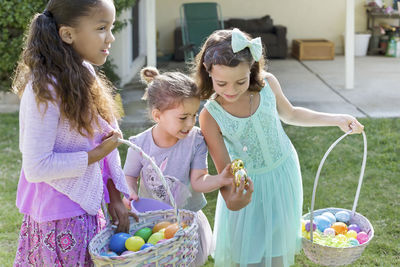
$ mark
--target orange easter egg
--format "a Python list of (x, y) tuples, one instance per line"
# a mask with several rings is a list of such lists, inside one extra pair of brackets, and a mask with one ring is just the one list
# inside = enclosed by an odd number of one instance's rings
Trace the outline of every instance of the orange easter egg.
[(347, 231), (347, 225), (345, 223), (341, 222), (337, 222), (333, 224), (332, 223), (331, 229), (332, 227), (335, 231), (337, 235), (338, 234), (346, 235)]
[(174, 237), (175, 233), (178, 231), (179, 227), (177, 223), (176, 223), (169, 225), (165, 230), (164, 235), (166, 239), (170, 239), (170, 238)]
[(166, 228), (170, 225), (171, 225), (171, 222), (167, 221), (163, 221), (158, 223), (153, 227), (152, 232), (154, 233), (159, 232), (161, 229)]

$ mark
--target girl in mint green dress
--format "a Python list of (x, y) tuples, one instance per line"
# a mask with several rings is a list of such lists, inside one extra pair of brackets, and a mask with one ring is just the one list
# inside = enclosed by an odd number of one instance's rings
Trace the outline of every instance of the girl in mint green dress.
[(300, 168), (296, 151), (282, 127), (280, 120), (290, 124), (305, 126), (339, 126), (344, 132), (352, 129), (354, 134), (362, 132), (363, 126), (351, 115), (322, 113), (299, 107), (293, 107), (283, 94), (279, 84), (274, 76), (264, 71), (265, 64), (260, 38), (252, 39), (238, 29), (215, 31), (207, 40), (196, 58), (196, 79), (203, 98), (209, 99), (200, 115), (200, 125), (211, 155), (218, 172), (222, 171), (226, 164), (237, 158), (243, 160), (251, 181), (247, 185), (242, 181), (237, 189), (234, 184), (221, 188), (217, 203), (214, 228), (215, 256), (215, 266), (291, 266), (294, 262), (294, 256), (301, 248), (302, 185)]

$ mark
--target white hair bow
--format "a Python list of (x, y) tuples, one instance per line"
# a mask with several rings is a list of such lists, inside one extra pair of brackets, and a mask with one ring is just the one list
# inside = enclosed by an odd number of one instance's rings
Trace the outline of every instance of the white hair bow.
[(258, 62), (261, 59), (262, 55), (262, 47), (261, 38), (259, 37), (249, 40), (247, 38), (239, 29), (235, 28), (232, 31), (232, 39), (231, 43), (232, 49), (234, 53), (238, 52), (248, 47), (254, 60)]

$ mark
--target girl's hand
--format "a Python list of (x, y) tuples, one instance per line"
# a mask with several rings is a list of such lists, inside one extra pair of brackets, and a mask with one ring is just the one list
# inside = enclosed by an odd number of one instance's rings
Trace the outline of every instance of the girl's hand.
[(106, 156), (120, 145), (119, 141), (118, 143), (118, 138), (122, 138), (122, 133), (119, 131), (112, 131), (102, 138), (102, 143), (98, 146), (92, 150), (88, 152), (88, 165), (89, 165), (100, 160)]
[(112, 224), (116, 226), (117, 226), (116, 232), (124, 232), (128, 233), (130, 224), (129, 220), (129, 216), (133, 216), (137, 223), (139, 220), (138, 216), (134, 213), (130, 211), (127, 210), (121, 198), (120, 201), (111, 201), (108, 205), (108, 210), (112, 218)]
[[(252, 194), (254, 190), (254, 186), (252, 181), (249, 176), (248, 180), (248, 184), (246, 185), (244, 180), (241, 180), (239, 187), (236, 187), (234, 183), (232, 182), (229, 194), (227, 196), (225, 199), (228, 209), (235, 211), (243, 208), (249, 204), (251, 202)], [(246, 192), (243, 191), (246, 189)]]
[(129, 201), (134, 201), (139, 200), (139, 197), (136, 192), (131, 192), (131, 195), (129, 197)]
[(231, 185), (234, 181), (234, 177), (231, 171), (231, 164), (227, 164), (227, 165), (219, 175), (218, 175), (220, 187)]
[(356, 133), (360, 134), (364, 129), (364, 127), (357, 119), (350, 115), (339, 115), (338, 126), (342, 131), (347, 132), (352, 129), (352, 133), (350, 134), (356, 134)]
[[(106, 150), (106, 149), (110, 149), (110, 152), (119, 146), (121, 143), (118, 142), (119, 137), (120, 138), (122, 139), (123, 137), (122, 132), (119, 130), (114, 130), (105, 135), (102, 139), (102, 143), (98, 146)], [(107, 152), (106, 156), (108, 154)]]
[(123, 202), (123, 203), (125, 206), (127, 210), (131, 210), (131, 208), (130, 201), (125, 197), (124, 196), (122, 200)]

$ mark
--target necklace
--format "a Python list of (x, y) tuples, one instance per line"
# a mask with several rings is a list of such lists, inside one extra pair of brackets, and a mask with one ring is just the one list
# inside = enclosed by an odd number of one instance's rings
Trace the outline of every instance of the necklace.
[(253, 115), (252, 114), (252, 106), (253, 100), (252, 102), (253, 98), (253, 94), (250, 94), (250, 100), (249, 101), (250, 105), (250, 109), (249, 116)]
[[(253, 94), (250, 94), (249, 98), (250, 96), (249, 102), (250, 108), (249, 117), (253, 116), (252, 115), (252, 108), (253, 98)], [(246, 145), (244, 145), (242, 150), (244, 151), (242, 152), (247, 152), (248, 149)]]

